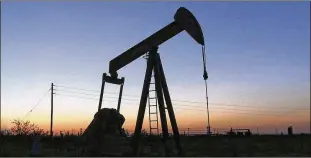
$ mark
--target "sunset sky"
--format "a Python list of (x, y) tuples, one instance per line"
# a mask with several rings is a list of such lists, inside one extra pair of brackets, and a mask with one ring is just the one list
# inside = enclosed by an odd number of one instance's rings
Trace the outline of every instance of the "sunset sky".
[[(94, 1), (92, 2), (2, 2), (1, 37), (1, 98), (2, 128), (9, 128), (13, 119), (27, 119), (48, 130), (50, 118), (50, 94), (46, 95), (42, 101), (31, 113), (27, 114), (49, 89), (52, 82), (56, 85), (56, 94), (54, 98), (54, 131), (86, 128), (97, 110), (102, 73), (108, 72), (109, 61), (171, 22), (178, 7), (185, 7), (193, 13), (201, 25), (205, 37), (208, 74), (208, 90), (210, 106), (211, 127), (224, 129), (233, 128), (250, 128), (256, 133), (257, 127), (263, 133), (274, 133), (277, 127), (279, 132), (286, 132), (288, 126), (292, 125), (297, 133), (310, 132), (310, 2), (104, 2)], [(160, 52), (180, 131), (188, 128), (205, 130), (207, 124), (207, 120), (201, 51), (201, 48), (187, 33), (183, 32), (159, 47)], [(125, 77), (124, 96), (121, 107), (121, 113), (126, 117), (125, 128), (132, 132), (135, 124), (146, 65), (145, 59), (139, 58), (119, 71), (119, 77)], [(106, 84), (104, 99), (103, 107), (116, 108), (119, 86)], [(146, 109), (144, 128), (148, 130), (148, 114)], [(67, 87), (75, 87), (92, 91), (81, 91)]]

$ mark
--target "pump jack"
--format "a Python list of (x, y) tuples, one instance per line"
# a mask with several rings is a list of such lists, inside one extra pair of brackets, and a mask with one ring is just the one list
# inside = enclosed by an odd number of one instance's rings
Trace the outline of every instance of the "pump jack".
[[(164, 145), (166, 146), (166, 141), (169, 135), (168, 130), (165, 111), (167, 109), (171, 123), (175, 144), (178, 151), (178, 155), (182, 157), (182, 148), (179, 137), (179, 132), (169, 92), (164, 73), (158, 49), (160, 45), (176, 35), (185, 30), (196, 42), (203, 46), (204, 46), (204, 39), (202, 30), (198, 22), (192, 13), (184, 7), (180, 7), (174, 15), (174, 21), (126, 51), (109, 62), (109, 69), (110, 77), (104, 73), (100, 99), (98, 111), (101, 107), (102, 98), (105, 82), (121, 85), (117, 112), (119, 112), (123, 86), (124, 78), (118, 79), (117, 71), (141, 56), (147, 53), (149, 53), (142, 92), (137, 117), (135, 130), (131, 146), (131, 151), (134, 156), (139, 156), (140, 151), (139, 143), (147, 100), (151, 78), (152, 72), (153, 70), (154, 72), (156, 92), (158, 99), (160, 116), (161, 120), (163, 140)], [(205, 70), (204, 75), (205, 81), (207, 77), (207, 74)], [(164, 106), (164, 99), (167, 106), (166, 109)]]

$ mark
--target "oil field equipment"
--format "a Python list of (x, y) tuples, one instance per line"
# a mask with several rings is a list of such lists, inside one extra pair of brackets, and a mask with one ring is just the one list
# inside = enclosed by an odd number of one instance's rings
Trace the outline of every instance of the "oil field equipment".
[[(198, 44), (202, 45), (203, 67), (203, 77), (205, 81), (206, 90), (207, 90), (206, 81), (208, 77), (206, 69), (205, 48), (204, 38), (202, 30), (198, 22), (192, 13), (184, 7), (180, 7), (174, 15), (174, 21), (126, 51), (110, 61), (109, 66), (110, 77), (105, 72), (103, 75), (103, 80), (100, 97), (98, 111), (101, 111), (102, 101), (104, 90), (105, 82), (121, 85), (117, 112), (119, 112), (120, 108), (124, 78), (119, 79), (117, 71), (143, 55), (148, 53), (147, 65), (140, 101), (134, 134), (131, 143), (131, 156), (140, 156), (140, 142), (142, 126), (144, 118), (149, 91), (152, 74), (153, 71), (154, 76), (155, 91), (157, 96), (159, 112), (161, 121), (163, 142), (165, 147), (167, 146), (167, 139), (169, 135), (167, 124), (166, 111), (167, 109), (173, 132), (173, 136), (178, 155), (181, 156), (183, 155), (182, 147), (180, 141), (179, 131), (172, 104), (161, 61), (158, 51), (160, 45), (185, 30)], [(209, 119), (208, 122), (208, 127), (210, 130), (209, 123)], [(166, 108), (164, 105), (164, 100), (166, 104)], [(206, 99), (208, 99), (206, 91)], [(208, 100), (207, 102), (207, 110), (208, 108)]]
[(250, 130), (251, 129), (232, 129), (232, 127), (228, 133), (227, 131), (227, 135), (234, 136), (234, 135), (241, 136), (251, 136), (252, 134)]

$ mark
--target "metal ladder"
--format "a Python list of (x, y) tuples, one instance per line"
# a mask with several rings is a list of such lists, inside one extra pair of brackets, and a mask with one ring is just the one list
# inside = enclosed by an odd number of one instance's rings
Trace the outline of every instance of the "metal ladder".
[[(149, 118), (149, 131), (150, 135), (155, 135), (153, 134), (159, 135), (159, 131), (158, 112), (158, 105), (157, 96), (155, 88), (154, 72), (152, 72), (151, 80), (150, 85), (148, 96)], [(142, 56), (146, 59), (148, 59), (148, 54), (147, 52), (145, 56)]]

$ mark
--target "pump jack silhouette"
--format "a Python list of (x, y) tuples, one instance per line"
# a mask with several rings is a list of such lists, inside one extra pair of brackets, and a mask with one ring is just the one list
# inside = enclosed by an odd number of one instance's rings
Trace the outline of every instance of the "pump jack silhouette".
[[(198, 43), (204, 47), (204, 39), (202, 30), (198, 22), (192, 13), (184, 7), (182, 7), (177, 10), (174, 17), (174, 21), (126, 51), (109, 62), (109, 69), (110, 77), (105, 73), (103, 74), (103, 78), (100, 97), (98, 110), (101, 109), (104, 90), (105, 82), (121, 85), (119, 96), (119, 99), (117, 111), (119, 112), (120, 108), (123, 87), (124, 81), (124, 77), (118, 79), (117, 71), (138, 58), (147, 53), (149, 54), (141, 96), (133, 139), (131, 145), (131, 152), (132, 156), (139, 156), (140, 152), (139, 144), (144, 116), (151, 79), (152, 71), (154, 71), (154, 75), (156, 92), (158, 98), (159, 108), (162, 130), (163, 142), (166, 148), (166, 142), (169, 135), (168, 132), (167, 121), (165, 111), (167, 109), (171, 123), (175, 143), (179, 156), (184, 155), (180, 141), (178, 126), (176, 121), (174, 112), (163, 68), (158, 50), (160, 45), (178, 34), (184, 30)], [(204, 79), (207, 80), (207, 72), (204, 64)], [(164, 106), (164, 99), (167, 106)]]

